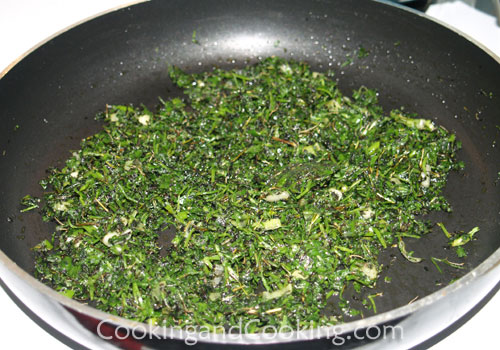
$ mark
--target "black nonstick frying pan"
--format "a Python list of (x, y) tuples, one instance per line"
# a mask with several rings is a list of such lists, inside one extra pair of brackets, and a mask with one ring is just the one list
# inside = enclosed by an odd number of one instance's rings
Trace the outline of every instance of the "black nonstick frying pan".
[[(414, 12), (375, 1), (244, 1), (177, 1), (173, 0), (143, 3), (102, 16), (65, 32), (36, 50), (8, 71), (0, 81), (0, 178), (0, 212), (6, 219), (0, 221), (0, 278), (34, 311), (65, 319), (73, 327), (101, 333), (101, 337), (123, 348), (182, 348), (189, 337), (200, 348), (240, 347), (250, 344), (266, 344), (270, 347), (301, 348), (305, 346), (321, 349), (344, 347), (379, 347), (383, 344), (408, 348), (450, 324), (477, 303), (499, 281), (500, 269), (500, 150), (500, 64), (496, 59), (466, 39)], [(33, 279), (33, 255), (30, 249), (53, 232), (50, 224), (44, 223), (36, 212), (20, 215), (19, 201), (26, 193), (41, 194), (38, 184), (48, 167), (62, 164), (81, 139), (98, 131), (101, 125), (92, 118), (108, 104), (145, 104), (153, 109), (160, 97), (180, 96), (166, 75), (167, 62), (190, 72), (207, 70), (214, 66), (226, 68), (241, 67), (271, 55), (306, 61), (318, 70), (335, 69), (340, 88), (345, 94), (362, 85), (379, 90), (379, 100), (386, 110), (400, 107), (428, 118), (454, 132), (464, 145), (458, 157), (466, 163), (465, 171), (451, 175), (445, 194), (454, 208), (451, 214), (435, 213), (429, 219), (443, 222), (451, 230), (468, 230), (477, 225), (481, 230), (470, 244), (464, 270), (443, 267), (442, 275), (433, 265), (429, 257), (453, 257), (453, 251), (444, 249), (447, 240), (437, 227), (427, 238), (406, 243), (425, 261), (415, 265), (405, 260), (396, 249), (389, 249), (379, 258), (386, 267), (382, 276), (392, 277), (392, 284), (380, 283), (370, 294), (382, 292), (384, 297), (377, 299), (377, 315), (366, 310), (364, 319), (354, 319), (338, 327), (271, 337), (260, 335), (244, 336), (210, 335), (174, 330), (162, 331), (106, 314), (61, 296)], [(370, 54), (359, 60), (356, 53), (362, 46)], [(352, 293), (352, 304), (364, 297)], [(383, 337), (378, 333), (389, 329), (391, 336)], [(194, 29), (199, 45), (191, 42)]]

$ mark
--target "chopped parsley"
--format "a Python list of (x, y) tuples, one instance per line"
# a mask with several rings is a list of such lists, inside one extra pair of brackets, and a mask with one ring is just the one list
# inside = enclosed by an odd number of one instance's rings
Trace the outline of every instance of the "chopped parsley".
[[(84, 139), (62, 169), (53, 169), (41, 183), (44, 190), (43, 219), (59, 224), (50, 241), (37, 245), (36, 275), (51, 287), (74, 299), (91, 303), (100, 309), (129, 319), (171, 326), (206, 325), (223, 328), (256, 319), (249, 331), (257, 331), (267, 325), (324, 325), (342, 322), (344, 314), (326, 315), (322, 312), (330, 295), (340, 296), (349, 283), (357, 289), (374, 287), (382, 268), (376, 259), (381, 250), (397, 245), (405, 258), (417, 264), (420, 260), (405, 248), (404, 237), (423, 237), (432, 227), (417, 216), (435, 210), (451, 211), (450, 206), (441, 193), (449, 172), (461, 167), (454, 154), (461, 147), (454, 135), (430, 121), (395, 110), (386, 113), (378, 104), (376, 91), (362, 87), (346, 97), (326, 74), (314, 71), (306, 64), (272, 57), (245, 68), (228, 71), (217, 69), (202, 74), (187, 74), (173, 66), (169, 75), (188, 97), (163, 100), (157, 112), (129, 106), (111, 106), (97, 117), (103, 121), (103, 131)], [(471, 239), (476, 229), (452, 241), (458, 247)], [(39, 206), (32, 197), (23, 198), (28, 210)], [(377, 309), (372, 294), (367, 307)], [(455, 264), (445, 260), (434, 260), (438, 263)]]

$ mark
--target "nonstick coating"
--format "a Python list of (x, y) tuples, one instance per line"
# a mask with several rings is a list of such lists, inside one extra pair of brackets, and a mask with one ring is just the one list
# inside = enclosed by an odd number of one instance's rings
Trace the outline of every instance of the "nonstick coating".
[[(226, 68), (241, 67), (271, 55), (306, 61), (319, 71), (334, 69), (342, 92), (347, 95), (362, 85), (378, 90), (381, 103), (386, 110), (403, 107), (408, 111), (433, 120), (456, 134), (464, 146), (458, 157), (466, 163), (466, 170), (451, 175), (445, 193), (454, 208), (453, 214), (435, 213), (428, 217), (434, 221), (442, 221), (450, 231), (480, 228), (477, 239), (467, 246), (468, 255), (463, 271), (442, 266), (444, 273), (440, 274), (430, 261), (431, 256), (460, 261), (447, 246), (446, 238), (438, 228), (421, 240), (406, 240), (407, 247), (426, 260), (418, 265), (410, 263), (392, 246), (379, 259), (386, 267), (382, 275), (392, 277), (392, 284), (381, 282), (370, 294), (383, 291), (384, 296), (376, 299), (378, 312), (390, 310), (417, 297), (421, 298), (474, 268), (500, 246), (500, 186), (499, 181), (500, 159), (498, 139), (500, 135), (500, 65), (495, 59), (461, 36), (413, 12), (373, 1), (267, 1), (263, 0), (217, 1), (172, 0), (144, 3), (97, 18), (62, 34), (36, 50), (11, 69), (0, 81), (0, 247), (10, 258), (32, 274), (34, 257), (31, 248), (52, 233), (53, 224), (42, 222), (38, 212), (20, 214), (19, 200), (26, 194), (41, 195), (40, 181), (48, 167), (62, 165), (83, 138), (101, 130), (93, 116), (108, 104), (144, 104), (152, 108), (158, 104), (158, 97), (168, 98), (182, 93), (171, 84), (166, 72), (167, 64), (177, 65), (189, 72), (209, 70), (214, 66)], [(356, 55), (361, 46), (370, 53), (364, 59)], [(353, 305), (364, 296), (352, 293)], [(326, 312), (336, 311), (333, 301)], [(191, 42), (194, 29), (198, 43)]]

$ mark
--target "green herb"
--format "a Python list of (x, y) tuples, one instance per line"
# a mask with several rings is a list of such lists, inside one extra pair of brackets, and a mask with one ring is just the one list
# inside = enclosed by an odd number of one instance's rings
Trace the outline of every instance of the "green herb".
[(378, 296), (382, 296), (382, 293), (378, 293), (376, 294), (368, 295), (367, 298), (368, 298), (370, 302), (374, 313), (376, 314), (377, 312), (376, 304), (375, 303), (374, 298)]
[(353, 62), (353, 58), (348, 55), (345, 61), (341, 64), (341, 68), (343, 68), (347, 66), (352, 64)]
[(479, 227), (474, 227), (470, 232), (466, 233), (455, 239), (452, 239), (453, 235), (457, 235), (454, 233), (450, 233), (445, 227), (442, 223), (437, 223), (437, 224), (442, 230), (446, 237), (450, 240), (449, 243), (452, 247), (456, 247), (456, 252), (458, 257), (465, 257), (467, 254), (465, 250), (462, 246), (471, 241), (475, 233), (479, 231)]
[(458, 257), (461, 258), (465, 257), (467, 256), (467, 252), (465, 250), (463, 246), (460, 246), (456, 248), (456, 252)]
[(192, 40), (191, 38), (192, 43), (196, 44), (200, 44), (198, 40), (196, 38), (196, 30), (194, 30), (192, 34)]
[(450, 239), (452, 237), (450, 233), (447, 230), (443, 224), (444, 223), (437, 223), (437, 224), (441, 229), (447, 238)]
[(34, 209), (39, 208), (40, 199), (35, 198), (31, 197), (33, 196), (27, 195), (21, 199), (21, 205), (25, 206), (25, 208), (20, 211), (22, 212), (26, 212)]
[(443, 259), (432, 257), (431, 256), (431, 260), (439, 272), (441, 273), (443, 272), (439, 265), (438, 266), (438, 262), (440, 262), (457, 269), (463, 269), (463, 263), (457, 263), (449, 261), (447, 258)]
[(364, 58), (368, 56), (369, 56), (370, 52), (370, 51), (361, 46), (358, 51), (358, 57), (359, 59)]
[(413, 251), (408, 252), (406, 251), (406, 247), (404, 241), (401, 239), (400, 238), (398, 245), (398, 247), (402, 255), (409, 261), (413, 263), (418, 263), (422, 261), (422, 258), (413, 257)]
[[(55, 169), (40, 183), (44, 191), (43, 219), (58, 224), (52, 240), (37, 245), (36, 275), (47, 284), (76, 300), (93, 302), (99, 309), (134, 320), (180, 327), (192, 325), (229, 326), (254, 320), (250, 332), (258, 331), (267, 325), (286, 325), (314, 327), (342, 321), (343, 315), (363, 314), (341, 301), (344, 313), (325, 315), (321, 312), (332, 295), (340, 296), (349, 283), (358, 289), (375, 287), (381, 270), (377, 258), (380, 251), (397, 243), (401, 252), (409, 261), (420, 262), (406, 250), (402, 237), (420, 238), (432, 228), (416, 217), (434, 210), (452, 210), (441, 193), (449, 172), (461, 168), (454, 155), (460, 145), (451, 134), (427, 120), (398, 111), (385, 113), (378, 104), (376, 91), (361, 87), (349, 97), (342, 94), (333, 80), (305, 64), (272, 57), (246, 68), (227, 71), (213, 68), (210, 72), (190, 75), (173, 66), (169, 75), (188, 97), (163, 101), (158, 111), (128, 106), (108, 106), (106, 112), (97, 117), (103, 122), (103, 131), (85, 139), (61, 169)], [(36, 208), (37, 202), (26, 196), (23, 201), (28, 210)], [(472, 231), (457, 244), (473, 237)], [(376, 312), (372, 294), (370, 302)]]
[(479, 228), (478, 227), (474, 227), (472, 230), (465, 234), (464, 234), (457, 238), (453, 240), (450, 244), (452, 247), (456, 247), (461, 246), (467, 243), (472, 240), (473, 236), (479, 231)]

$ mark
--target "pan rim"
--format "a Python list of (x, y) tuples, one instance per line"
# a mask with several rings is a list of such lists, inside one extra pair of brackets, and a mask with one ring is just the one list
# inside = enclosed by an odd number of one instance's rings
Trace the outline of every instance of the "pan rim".
[[(458, 291), (480, 277), (492, 274), (494, 270), (500, 273), (500, 247), (493, 254), (465, 275), (453, 283), (430, 294), (414, 302), (382, 313), (358, 320), (327, 327), (319, 327), (317, 332), (311, 336), (309, 331), (297, 331), (297, 336), (288, 340), (289, 342), (310, 340), (324, 338), (332, 334), (342, 334), (365, 328), (408, 316), (444, 298), (448, 295)], [(132, 329), (139, 327), (148, 330), (151, 334), (164, 335), (166, 329), (172, 339), (185, 341), (187, 337), (185, 333), (173, 327), (152, 326), (142, 322), (134, 321), (102, 311), (64, 296), (41, 282), (20, 267), (0, 249), (0, 263), (35, 290), (62, 305), (77, 312), (118, 325)], [(88, 17), (64, 28), (43, 40), (21, 55), (0, 72), (0, 80), (16, 65), (33, 52), (51, 40), (76, 27), (106, 14), (134, 5), (151, 1), (149, 0), (134, 0)], [(472, 37), (458, 29), (440, 20), (418, 11), (386, 0), (372, 0), (381, 4), (398, 8), (412, 13), (445, 27), (478, 47), (500, 64), (500, 57)], [(260, 334), (251, 334), (247, 337), (228, 340), (217, 334), (212, 334), (209, 339), (201, 337), (199, 332), (187, 334), (190, 337), (206, 343), (257, 345), (284, 343), (281, 339), (268, 339)]]
[(39, 48), (43, 46), (51, 40), (56, 38), (68, 31), (72, 29), (88, 22), (94, 19), (102, 16), (119, 10), (128, 7), (141, 3), (148, 2), (151, 0), (130, 0), (130, 1), (103, 11), (98, 12), (98, 13), (80, 20), (61, 29), (46, 38), (42, 40), (20, 55), (16, 58), (2, 70), (0, 72), (0, 80), (12, 69), (19, 63), (29, 55), (35, 51)]
[[(68, 26), (62, 29), (42, 40), (20, 55), (8, 65), (0, 72), (0, 80), (15, 66), (30, 54), (47, 43), (47, 42), (76, 27), (106, 14), (120, 10), (120, 9), (151, 1), (152, 0), (134, 0), (98, 13), (92, 16), (87, 17)], [(500, 64), (500, 55), (497, 55), (487, 47), (469, 35), (457, 28), (452, 26), (441, 20), (430, 16), (423, 12), (392, 2), (389, 0), (371, 0), (388, 6), (396, 7), (402, 10), (407, 11), (438, 24), (454, 32), (478, 47), (489, 55)]]
[(423, 12), (402, 5), (397, 3), (392, 2), (389, 0), (373, 0), (373, 1), (402, 9), (402, 10), (410, 12), (423, 18), (431, 21), (457, 34), (466, 40), (470, 42), (492, 57), (496, 61), (500, 64), (500, 53), (498, 55), (482, 43), (477, 40), (468, 34), (457, 28), (440, 19), (430, 16)]

